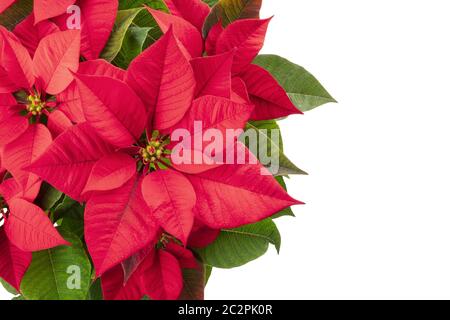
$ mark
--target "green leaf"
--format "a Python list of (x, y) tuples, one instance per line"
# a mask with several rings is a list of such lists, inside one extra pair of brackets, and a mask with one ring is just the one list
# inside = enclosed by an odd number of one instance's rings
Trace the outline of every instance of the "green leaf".
[(74, 234), (75, 234), (80, 238), (82, 238), (84, 234), (84, 207), (74, 200), (67, 196), (65, 196), (63, 200), (56, 208), (53, 214), (56, 221), (62, 220), (60, 224), (62, 228), (69, 231)]
[(205, 287), (208, 282), (213, 270), (213, 267), (210, 265), (204, 265), (205, 271), (205, 281), (204, 286), (205, 284)]
[[(245, 139), (246, 135), (242, 135), (240, 139), (252, 152), (275, 176), (284, 176), (292, 174), (296, 174), (307, 175), (307, 173), (299, 168), (291, 161), (287, 157), (284, 153), (281, 138), (280, 129), (276, 121), (272, 120), (262, 121), (248, 123), (246, 127), (246, 134), (254, 138)], [(252, 146), (250, 142), (256, 137), (250, 133), (256, 133), (257, 146)], [(277, 136), (275, 135), (278, 130), (278, 141), (273, 141)], [(272, 158), (279, 163), (277, 164), (272, 162)]]
[(18, 295), (18, 296), (12, 298), (11, 300), (26, 300), (22, 295)]
[(149, 32), (152, 28), (143, 28), (139, 27), (131, 26), (128, 30), (125, 36), (122, 47), (120, 51), (114, 60), (113, 64), (122, 68), (127, 69), (131, 61), (139, 55), (143, 50), (144, 45), (147, 39)]
[(13, 287), (3, 279), (0, 276), (0, 283), (7, 292), (14, 295), (18, 295), (19, 294), (15, 288)]
[(33, 0), (18, 0), (0, 15), (0, 24), (10, 30), (13, 30), (15, 26), (28, 16), (32, 12), (33, 6)]
[(259, 55), (254, 61), (254, 63), (269, 71), (279, 83), (286, 91), (294, 104), (301, 110), (305, 112), (327, 103), (333, 102), (337, 102), (318, 81), (315, 77), (303, 68), (283, 58), (276, 55)]
[(119, 0), (119, 10), (122, 10), (136, 8), (142, 8), (144, 4), (145, 5), (158, 10), (164, 9), (168, 11), (167, 7), (163, 1), (164, 0)]
[(219, 0), (204, 0), (202, 1), (206, 3), (211, 7), (212, 7), (217, 4)]
[[(134, 1), (120, 1), (119, 8), (122, 11), (137, 9), (141, 10), (132, 20), (132, 24), (128, 27), (120, 45), (121, 45), (119, 52), (113, 57), (118, 59), (113, 61), (114, 64), (122, 68), (128, 67), (130, 61), (145, 49), (155, 42), (162, 36), (162, 32), (152, 15), (146, 10), (142, 10), (144, 4), (153, 9), (169, 13), (169, 10), (163, 0), (136, 0)], [(141, 28), (130, 31), (131, 28)], [(145, 31), (146, 30), (145, 40), (143, 39)]]
[(203, 29), (203, 34), (205, 38), (208, 34), (211, 28), (215, 25), (220, 21), (222, 21), (222, 25), (225, 27), (234, 21), (240, 19), (255, 18), (259, 18), (259, 14), (262, 3), (262, 0), (219, 0), (213, 7), (210, 14), (206, 19)]
[[(31, 264), (21, 283), (21, 290), (24, 297), (28, 300), (85, 300), (87, 296), (91, 280), (91, 263), (85, 251), (83, 244), (77, 236), (59, 227), (60, 232), (66, 240), (70, 242), (72, 246), (61, 246), (54, 248), (33, 253), (33, 259)], [(77, 282), (77, 276), (79, 276), (79, 282)]]
[(204, 300), (205, 276), (205, 269), (206, 268), (202, 267), (197, 269), (183, 269), (183, 289), (181, 294), (178, 300)]
[(117, 14), (116, 20), (111, 34), (109, 39), (100, 57), (110, 62), (113, 61), (120, 51), (127, 32), (133, 21), (137, 16), (144, 8), (136, 8), (132, 9), (124, 10), (119, 10)]
[[(271, 217), (273, 219), (275, 219), (284, 216), (290, 216), (295, 217), (295, 215), (293, 212), (291, 207), (288, 207), (279, 212)], [(284, 177), (279, 176), (275, 178), (278, 182), (283, 188), (283, 189), (287, 191), (287, 188), (284, 179)]]
[(103, 295), (101, 285), (101, 281), (100, 279), (96, 279), (91, 285), (88, 294), (88, 300), (103, 300)]
[(58, 202), (61, 198), (62, 196), (62, 192), (54, 188), (50, 185), (44, 182), (41, 187), (40, 191), (35, 201), (35, 203), (45, 211), (47, 211), (53, 208)]
[(281, 236), (274, 222), (270, 218), (260, 222), (234, 229), (226, 229), (222, 230), (218, 238), (208, 247), (195, 250), (201, 258), (203, 262), (214, 267), (223, 268), (232, 268), (241, 266), (262, 256), (268, 249), (269, 244), (273, 244), (279, 252), (281, 241)]

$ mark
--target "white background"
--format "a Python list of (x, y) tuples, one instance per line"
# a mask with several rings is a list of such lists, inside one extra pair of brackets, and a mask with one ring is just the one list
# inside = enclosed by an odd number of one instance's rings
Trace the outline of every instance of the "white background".
[(271, 23), (264, 52), (279, 54), (305, 67), (317, 77), (340, 104), (323, 106), (302, 116), (296, 116), (281, 122), (287, 155), (311, 175), (307, 177), (293, 177), (288, 183), (290, 194), (308, 204), (294, 209), (298, 217), (278, 220), (283, 242), (280, 255), (271, 247), (266, 256), (243, 267), (232, 270), (214, 270), (206, 291), (207, 299), (387, 299), (450, 298), (450, 206), (449, 202), (450, 168), (449, 142), (450, 138), (450, 80), (450, 25), (448, 0), (264, 0), (262, 17), (275, 16)]

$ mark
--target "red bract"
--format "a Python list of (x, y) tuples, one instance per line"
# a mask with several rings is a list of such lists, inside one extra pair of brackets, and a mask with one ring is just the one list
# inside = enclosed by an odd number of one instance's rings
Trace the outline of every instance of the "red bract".
[(56, 17), (65, 13), (68, 7), (74, 4), (77, 0), (35, 0), (33, 10), (34, 8), (34, 12), (35, 22), (37, 23), (44, 20), (51, 18)]
[(23, 277), (31, 262), (32, 258), (32, 253), (21, 250), (11, 243), (6, 234), (3, 228), (0, 228), (0, 254), (2, 258), (0, 261), (0, 276), (18, 291), (20, 290), (20, 284)]
[[(43, 155), (31, 164), (28, 169), (76, 200), (87, 200), (85, 215), (85, 239), (98, 276), (102, 276), (104, 291), (110, 298), (141, 297), (146, 293), (153, 299), (176, 299), (182, 287), (181, 266), (190, 252), (172, 246), (172, 242), (186, 244), (190, 241), (202, 245), (195, 237), (204, 232), (208, 237), (206, 244), (214, 239), (218, 229), (234, 227), (264, 219), (289, 206), (300, 203), (288, 195), (271, 175), (261, 175), (263, 168), (261, 164), (189, 164), (180, 166), (172, 163), (170, 135), (177, 129), (185, 129), (194, 139), (201, 134), (194, 125), (194, 121), (201, 121), (202, 130), (213, 129), (224, 132), (228, 129), (243, 129), (253, 111), (253, 106), (245, 102), (239, 103), (230, 100), (233, 50), (217, 57), (201, 58), (190, 63), (173, 27), (169, 27), (163, 37), (139, 56), (131, 63), (124, 81), (113, 75), (89, 75), (77, 73), (75, 79), (86, 122), (70, 128), (56, 139)], [(130, 259), (142, 261), (130, 270), (127, 260)], [(192, 147), (192, 153), (205, 151), (202, 145)], [(125, 274), (121, 273), (120, 263), (128, 265)], [(142, 260), (136, 258), (142, 250), (147, 254)], [(200, 97), (195, 99), (196, 90)]]
[[(34, 18), (37, 23), (50, 18), (58, 16), (64, 14), (69, 6), (74, 4), (77, 0), (34, 0)], [(17, 0), (2, 0), (2, 2), (0, 5), (0, 14), (4, 11)]]
[(0, 229), (0, 276), (19, 291), (21, 280), (26, 270), (31, 262), (31, 252), (42, 250), (62, 245), (70, 245), (59, 234), (45, 212), (40, 208), (32, 203), (36, 197), (39, 191), (40, 183), (38, 182), (27, 189), (23, 189), (13, 178), (4, 181), (0, 186), (0, 214), (1, 220), (4, 220), (4, 225)]
[(130, 65), (127, 75), (127, 82), (139, 95), (143, 100), (150, 118), (148, 124), (153, 123), (154, 126), (160, 129), (167, 129), (179, 122), (187, 111), (191, 104), (196, 86), (193, 70), (187, 59), (183, 54), (181, 48), (173, 34), (171, 29), (165, 36), (135, 59)]
[[(125, 265), (115, 267), (102, 276), (102, 287), (105, 299), (112, 300), (139, 300), (145, 295), (155, 300), (168, 299), (177, 299), (183, 287), (182, 269), (193, 269), (200, 268), (191, 252), (167, 239), (162, 239), (163, 246), (156, 250), (145, 250), (140, 252), (133, 257), (129, 259)], [(129, 271), (130, 263), (132, 266), (133, 272), (127, 280), (126, 275)]]
[(193, 68), (195, 77), (197, 84), (195, 95), (197, 97), (205, 95), (213, 95), (231, 99), (231, 69), (234, 56), (234, 52), (232, 51), (220, 55), (191, 59), (191, 64)]
[[(76, 0), (75, 5), (79, 6), (81, 14), (81, 54), (88, 60), (97, 59), (105, 46), (110, 36), (116, 18), (118, 7), (118, 0)], [(60, 15), (53, 19), (62, 30), (67, 30), (67, 22), (72, 14), (63, 14), (67, 11), (67, 6)]]
[(148, 10), (152, 15), (163, 32), (165, 33), (171, 29), (176, 37), (183, 45), (186, 48), (190, 55), (190, 57), (198, 57), (202, 55), (203, 49), (203, 44), (202, 37), (200, 31), (195, 28), (192, 24), (182, 18), (159, 11), (148, 8)]
[(206, 18), (210, 12), (210, 8), (207, 4), (200, 0), (164, 0), (169, 9), (172, 15), (180, 17), (191, 23), (194, 27), (195, 26), (201, 33), (204, 22)]
[[(81, 123), (86, 121), (81, 103), (79, 89), (75, 81), (73, 81), (66, 90), (57, 96), (57, 98), (59, 105), (59, 109), (65, 113), (74, 123)], [(123, 81), (126, 75), (125, 71), (114, 66), (104, 60), (92, 60), (80, 63), (78, 71), (78, 74), (95, 75), (111, 77)]]
[(245, 98), (248, 96), (255, 109), (251, 117), (252, 120), (264, 120), (280, 118), (293, 114), (302, 114), (290, 100), (283, 88), (278, 83), (267, 71), (251, 63), (261, 49), (264, 43), (264, 38), (270, 19), (266, 20), (250, 19), (243, 19), (230, 24), (225, 30), (219, 23), (212, 28), (209, 33), (205, 43), (206, 50), (209, 55), (214, 55), (235, 50), (232, 69), (233, 81), (233, 100), (242, 101), (238, 98)]
[(60, 31), (59, 27), (54, 23), (48, 20), (45, 20), (36, 24), (35, 25), (34, 15), (31, 14), (27, 17), (14, 28), (13, 32), (27, 49), (29, 52), (31, 57), (33, 57), (41, 39), (50, 34)]
[[(29, 50), (32, 55), (36, 48), (38, 41), (44, 36), (56, 31), (55, 27), (59, 30), (66, 30), (69, 28), (81, 29), (81, 52), (84, 57), (89, 60), (97, 59), (105, 46), (112, 30), (117, 13), (118, 7), (118, 0), (34, 0), (33, 13), (29, 16), (15, 28), (14, 32)], [(6, 0), (2, 0), (0, 7), (0, 14), (16, 1)], [(73, 15), (77, 11), (67, 10), (73, 5), (77, 5), (80, 9), (81, 17), (74, 18)], [(81, 25), (73, 25), (68, 26), (68, 21), (80, 21)]]
[(13, 4), (16, 0), (3, 0), (0, 4), (0, 13), (2, 13), (4, 11)]

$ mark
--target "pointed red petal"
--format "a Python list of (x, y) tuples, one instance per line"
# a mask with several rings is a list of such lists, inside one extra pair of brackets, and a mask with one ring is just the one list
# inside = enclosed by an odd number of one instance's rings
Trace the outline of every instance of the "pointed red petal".
[(206, 18), (210, 13), (210, 9), (208, 5), (204, 2), (200, 0), (164, 0), (171, 13), (176, 16), (180, 17), (194, 25), (201, 33), (204, 22)]
[(42, 209), (27, 201), (20, 199), (13, 199), (8, 202), (10, 212), (8, 218), (5, 223), (5, 232), (12, 243), (23, 251), (29, 251), (33, 252), (51, 248), (61, 245), (71, 245), (66, 241), (65, 241), (57, 231), (48, 217), (42, 210)]
[(238, 103), (246, 103), (250, 104), (251, 103), (247, 88), (245, 83), (241, 78), (237, 77), (233, 77), (232, 81), (232, 85), (231, 100)]
[(237, 50), (233, 65), (233, 72), (239, 72), (253, 61), (263, 46), (265, 36), (270, 19), (263, 20), (251, 19), (241, 19), (243, 20), (238, 20), (229, 25), (220, 36), (217, 42), (216, 47), (217, 53), (221, 53), (229, 51), (236, 47)]
[(231, 69), (233, 61), (234, 51), (229, 52), (221, 55), (197, 58), (190, 61), (193, 68), (197, 84), (195, 96), (197, 97), (205, 95), (213, 95), (230, 99), (231, 89)]
[(60, 31), (57, 25), (50, 21), (45, 20), (35, 25), (34, 20), (34, 16), (35, 15), (31, 14), (21, 22), (14, 28), (13, 33), (19, 38), (22, 43), (26, 48), (32, 57), (33, 56), (39, 44), (40, 40), (46, 36), (56, 32)]
[(181, 268), (191, 269), (195, 269), (199, 267), (199, 264), (198, 264), (196, 259), (191, 251), (177, 244), (170, 242), (166, 245), (165, 250), (167, 251), (177, 258)]
[(17, 103), (14, 97), (11, 93), (0, 93), (0, 108), (13, 106), (17, 104)]
[(36, 51), (33, 61), (34, 70), (36, 77), (40, 80), (44, 90), (50, 94), (55, 95), (63, 91), (70, 83), (73, 79), (72, 73), (77, 71), (79, 64), (80, 42), (80, 34), (79, 30), (69, 30), (51, 34), (42, 39)]
[(199, 31), (191, 24), (185, 20), (176, 16), (171, 15), (160, 11), (149, 8), (147, 9), (152, 15), (163, 32), (165, 33), (172, 27), (175, 36), (183, 45), (188, 51), (192, 57), (198, 57), (202, 55), (203, 49), (203, 42), (202, 37)]
[(161, 130), (169, 128), (181, 120), (191, 105), (196, 84), (194, 74), (191, 66), (183, 54), (171, 30), (169, 30), (159, 41), (146, 50), (131, 63), (127, 75), (127, 81), (141, 98), (145, 103), (153, 120), (153, 128)]
[(14, 177), (21, 185), (24, 190), (28, 189), (38, 181), (39, 177), (23, 169), (31, 164), (36, 159), (49, 147), (52, 142), (52, 137), (48, 129), (43, 124), (36, 124), (30, 126), (21, 136), (7, 145), (5, 147), (3, 151), (3, 165)]
[(4, 147), (4, 146), (17, 138), (27, 130), (29, 123), (27, 118), (19, 114), (19, 109), (16, 107), (6, 107), (1, 109), (0, 116), (0, 147)]
[[(182, 172), (193, 174), (205, 171), (218, 166), (224, 163), (224, 151), (229, 145), (234, 143), (234, 140), (227, 139), (218, 141), (214, 140), (214, 145), (210, 141), (206, 141), (203, 134), (210, 129), (218, 130), (223, 138), (228, 136), (227, 128), (236, 130), (244, 128), (253, 110), (253, 106), (246, 104), (241, 104), (235, 103), (228, 99), (212, 96), (204, 96), (195, 100), (190, 110), (180, 123), (175, 126), (179, 129), (187, 129), (190, 133), (190, 140), (187, 144), (186, 141), (173, 141), (172, 153), (171, 157), (173, 167)], [(215, 148), (210, 148), (212, 144)], [(183, 152), (187, 152), (186, 156)]]
[(218, 40), (224, 29), (221, 22), (220, 21), (212, 27), (208, 34), (205, 44), (205, 49), (208, 55), (215, 55), (216, 53), (216, 45)]
[(100, 59), (93, 60), (87, 61), (80, 63), (78, 71), (79, 74), (90, 75), (95, 75), (108, 77), (123, 81), (125, 81), (126, 75), (126, 71), (115, 66), (105, 60)]
[(100, 159), (105, 155), (113, 152), (113, 148), (97, 135), (94, 129), (87, 123), (74, 126), (56, 138), (55, 140), (45, 153), (29, 166), (28, 170), (38, 175), (52, 185), (75, 200), (80, 201), (82, 200), (81, 194), (85, 186), (93, 166)]
[(48, 117), (48, 119), (47, 126), (51, 133), (54, 138), (55, 138), (72, 126), (72, 122), (71, 121), (63, 112), (59, 110), (54, 110)]
[(145, 292), (152, 300), (174, 300), (178, 298), (181, 292), (183, 285), (183, 280), (180, 265), (177, 259), (171, 254), (163, 250), (158, 250), (153, 261), (149, 261), (144, 264), (143, 269), (142, 281), (145, 287)]
[(22, 187), (13, 177), (4, 181), (0, 185), (0, 193), (4, 198), (7, 202), (15, 198), (21, 198), (28, 201), (33, 202), (37, 196), (40, 190), (41, 182), (39, 181), (30, 187), (29, 189), (25, 190)]
[(11, 78), (7, 70), (0, 66), (0, 94), (4, 94), (11, 93), (16, 91), (18, 87)]
[[(75, 77), (80, 94), (84, 114), (87, 120), (105, 140), (118, 147), (126, 147), (131, 145), (140, 138), (145, 128), (146, 122), (146, 115), (145, 108), (141, 100), (131, 88), (124, 82), (111, 78), (103, 76), (91, 76), (78, 74)], [(126, 104), (126, 109), (123, 105)]]
[(75, 82), (72, 82), (64, 91), (57, 95), (57, 101), (59, 106), (58, 109), (66, 115), (69, 119), (75, 123), (81, 123), (86, 121), (82, 108), (79, 91), (77, 86)]
[(68, 7), (74, 4), (77, 0), (34, 0), (34, 10), (35, 22), (37, 23), (41, 21), (61, 15), (66, 13)]
[(78, 3), (81, 9), (81, 19), (82, 23), (81, 30), (81, 52), (84, 57), (89, 60), (96, 59), (98, 58), (108, 40), (114, 25), (118, 7), (118, 0), (80, 0)]
[(2, 2), (0, 4), (0, 13), (2, 13), (4, 11), (16, 1), (17, 0), (2, 0)]
[(13, 177), (4, 181), (0, 185), (0, 193), (7, 202), (15, 198), (21, 198), (32, 202), (37, 196), (42, 183), (38, 182), (29, 189), (25, 191), (20, 184)]
[(2, 47), (2, 51), (0, 55), (0, 62), (2, 67), (9, 75), (12, 81), (16, 86), (16, 90), (21, 89), (29, 89), (34, 84), (33, 67), (31, 58), (26, 48), (22, 45), (17, 37), (2, 26), (0, 26), (0, 47)]
[(283, 88), (278, 83), (268, 71), (256, 65), (250, 65), (239, 75), (244, 81), (250, 96), (251, 102), (256, 106), (251, 117), (252, 120), (265, 120), (281, 118), (293, 114), (301, 114), (302, 112), (293, 104)]
[(188, 241), (188, 246), (194, 248), (202, 248), (207, 246), (216, 240), (220, 233), (220, 230), (216, 229), (212, 229), (207, 227), (196, 220), (191, 234)]
[(157, 227), (149, 216), (149, 211), (143, 199), (140, 191), (142, 179), (135, 177), (119, 188), (111, 191), (105, 192), (94, 193), (87, 203), (85, 214), (85, 232), (86, 242), (95, 267), (97, 276), (101, 275), (105, 272), (128, 258), (132, 255), (150, 244), (154, 239), (158, 231)]
[[(222, 131), (224, 138), (226, 135), (225, 129), (235, 129), (244, 128), (247, 121), (253, 110), (253, 106), (246, 104), (242, 104), (236, 103), (228, 99), (220, 97), (208, 95), (199, 98), (194, 101), (191, 108), (182, 121), (177, 124), (176, 128), (186, 128), (191, 132), (193, 141), (195, 139), (195, 135), (201, 135), (205, 131), (209, 129), (217, 129)], [(198, 127), (193, 123), (197, 121), (202, 123), (202, 128)]]
[(141, 280), (142, 272), (139, 270), (135, 271), (124, 285), (124, 277), (123, 270), (119, 264), (102, 275), (101, 282), (103, 297), (106, 300), (141, 300), (144, 295), (145, 295), (143, 286)]
[[(79, 91), (76, 82), (72, 82), (64, 91), (57, 96), (59, 106), (59, 110), (63, 111), (73, 122), (78, 123), (86, 121), (82, 108)], [(125, 70), (116, 67), (106, 61), (101, 59), (82, 62), (79, 66), (78, 73), (86, 75), (94, 75), (110, 77), (118, 80), (125, 81), (126, 74)]]
[(88, 181), (83, 193), (86, 193), (90, 191), (104, 191), (116, 189), (122, 186), (133, 177), (136, 171), (136, 161), (128, 155), (123, 153), (113, 153), (115, 154), (108, 155), (99, 160), (94, 166), (91, 173)]
[(264, 167), (259, 164), (227, 164), (200, 174), (188, 176), (196, 191), (197, 197), (196, 216), (205, 224), (212, 229), (232, 228), (259, 221), (266, 218), (287, 207), (300, 203), (289, 196)]
[(3, 181), (0, 185), (0, 194), (7, 202), (16, 197), (20, 197), (23, 193), (23, 189), (17, 182), (14, 178), (13, 178)]
[[(101, 277), (101, 283), (103, 299), (106, 300), (114, 300), (118, 294), (124, 287), (124, 275), (123, 270), (119, 264), (108, 271), (104, 273)], [(141, 299), (140, 297), (135, 300)]]
[(153, 255), (155, 251), (155, 247), (157, 240), (160, 236), (158, 236), (155, 241), (145, 248), (141, 250), (127, 259), (120, 264), (123, 270), (123, 284), (127, 283), (130, 278), (134, 275), (136, 271), (138, 271), (141, 265), (144, 261), (149, 255)]
[(7, 237), (5, 232), (3, 228), (0, 228), (0, 277), (2, 278), (12, 286), (18, 291), (20, 291), (20, 284), (23, 277), (31, 262), (32, 258), (31, 252), (26, 252), (21, 250), (12, 244)]
[(145, 201), (151, 210), (152, 214), (164, 230), (186, 243), (192, 227), (194, 219), (193, 211), (192, 210), (196, 202), (196, 198), (195, 193), (188, 179), (178, 172), (171, 170), (159, 170), (149, 174), (144, 178), (142, 186), (142, 193)]

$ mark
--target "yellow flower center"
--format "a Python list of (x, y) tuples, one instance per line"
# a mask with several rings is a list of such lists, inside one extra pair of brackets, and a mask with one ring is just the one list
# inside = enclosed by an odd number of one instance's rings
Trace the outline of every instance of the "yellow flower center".
[(28, 103), (26, 109), (32, 116), (41, 115), (42, 111), (46, 108), (46, 104), (45, 102), (41, 100), (40, 96), (32, 94), (27, 97), (27, 99)]
[(154, 163), (161, 159), (165, 151), (165, 148), (159, 140), (151, 140), (145, 148), (141, 148), (140, 153), (142, 157), (144, 165), (145, 164)]
[(139, 156), (141, 159), (140, 164), (142, 165), (138, 168), (145, 168), (145, 170), (153, 171), (158, 169), (166, 169), (170, 164), (170, 150), (166, 148), (170, 142), (170, 137), (166, 135), (160, 135), (159, 131), (155, 130), (150, 138), (146, 141), (145, 147), (141, 147), (139, 151)]

